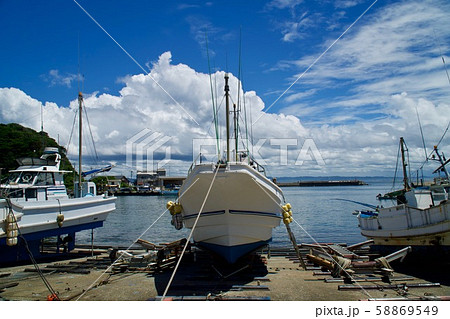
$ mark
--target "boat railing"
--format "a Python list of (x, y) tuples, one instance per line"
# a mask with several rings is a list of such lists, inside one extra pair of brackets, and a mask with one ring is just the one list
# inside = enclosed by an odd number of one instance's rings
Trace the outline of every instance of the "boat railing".
[[(188, 170), (188, 175), (189, 175), (197, 164), (202, 164), (202, 153), (199, 153), (192, 163), (191, 164), (189, 169)], [(214, 160), (212, 161), (207, 162), (209, 163), (224, 164), (223, 160), (218, 160), (214, 161)]]
[[(442, 205), (439, 207), (431, 207), (427, 209), (421, 209), (403, 204), (390, 208), (386, 208), (386, 213), (382, 211), (383, 218), (378, 217), (366, 218), (368, 220), (377, 221), (382, 228), (383, 229), (388, 230), (395, 229), (396, 225), (403, 225), (408, 229), (420, 228), (441, 223), (450, 218), (449, 205)], [(366, 226), (374, 230), (379, 228), (376, 223), (372, 223), (370, 227), (368, 223)], [(387, 212), (391, 213), (386, 214)]]
[(239, 160), (242, 162), (246, 162), (252, 167), (260, 173), (262, 173), (265, 177), (266, 175), (266, 171), (264, 167), (255, 160), (248, 150), (243, 150), (245, 151), (239, 151), (238, 154)]
[(250, 166), (251, 166), (260, 173), (262, 173), (265, 177), (266, 175), (266, 171), (264, 167), (255, 160), (252, 158), (250, 158)]
[(448, 205), (443, 205), (442, 207), (434, 209), (429, 209), (423, 210), (418, 208), (406, 206), (405, 212), (406, 221), (409, 228), (414, 228), (441, 223), (442, 222), (449, 218), (448, 213), (449, 215)]
[(197, 166), (197, 161), (200, 157), (201, 159), (201, 154), (200, 152), (191, 164), (190, 167), (188, 171), (188, 175), (190, 174), (195, 166), (196, 164)]

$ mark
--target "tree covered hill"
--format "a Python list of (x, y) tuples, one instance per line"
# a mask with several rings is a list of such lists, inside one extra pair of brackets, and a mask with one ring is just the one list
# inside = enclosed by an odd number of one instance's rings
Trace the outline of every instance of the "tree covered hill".
[[(8, 124), (0, 124), (0, 168), (2, 168), (2, 176), (10, 170), (18, 168), (17, 158), (26, 157), (40, 157), (43, 153), (45, 147), (58, 147), (60, 153), (62, 158), (60, 168), (62, 170), (75, 171), (65, 154), (66, 152), (65, 148), (61, 146), (52, 138), (50, 138), (46, 132), (37, 132), (32, 129), (24, 127), (19, 124), (13, 123)], [(67, 188), (73, 188), (73, 174), (68, 173), (63, 177)]]

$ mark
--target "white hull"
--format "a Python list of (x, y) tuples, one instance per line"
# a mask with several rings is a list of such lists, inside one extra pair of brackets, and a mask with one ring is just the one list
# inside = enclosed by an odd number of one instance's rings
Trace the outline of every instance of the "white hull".
[[(283, 193), (278, 187), (257, 171), (245, 163), (230, 163), (227, 167), (220, 168), (218, 172), (193, 234), (193, 241), (215, 247), (222, 251), (228, 247), (253, 247), (270, 241), (272, 237), (272, 229), (280, 224), (281, 216), (281, 206), (284, 201)], [(201, 164), (196, 166), (186, 179), (179, 193), (179, 202), (182, 207), (182, 214), (184, 223), (187, 228), (192, 228), (211, 184), (215, 171), (215, 164)], [(237, 257), (223, 256), (231, 262)]]
[[(50, 231), (54, 229), (72, 227), (104, 221), (109, 213), (115, 209), (115, 197), (92, 196), (80, 198), (39, 201), (11, 201), (13, 213), (17, 216), (22, 215), (18, 223), (20, 234), (25, 235), (39, 232)], [(2, 215), (2, 222), (0, 230), (0, 238), (6, 237), (6, 225), (5, 220), (8, 213), (8, 208), (5, 200), (0, 200), (0, 211)], [(58, 227), (57, 216), (60, 212), (64, 215), (64, 220), (61, 227)]]
[(370, 217), (362, 217), (360, 213), (358, 217), (362, 235), (375, 241), (374, 245), (388, 245), (399, 246), (403, 245), (420, 246), (450, 246), (450, 201), (445, 201), (438, 205), (424, 209), (416, 208), (405, 205), (400, 205), (388, 208), (383, 208), (379, 209), (378, 216)]

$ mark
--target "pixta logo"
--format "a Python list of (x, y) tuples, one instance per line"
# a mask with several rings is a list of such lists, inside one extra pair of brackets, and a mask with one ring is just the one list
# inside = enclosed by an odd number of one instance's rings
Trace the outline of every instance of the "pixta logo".
[[(301, 166), (307, 163), (320, 166), (326, 166), (322, 156), (313, 139), (309, 138), (300, 141), (295, 138), (262, 138), (252, 143), (244, 139), (239, 140), (238, 149), (244, 149), (248, 148), (252, 156), (252, 158), (262, 165), (268, 165), (285, 166), (290, 165)], [(223, 157), (226, 150), (226, 140), (219, 140), (219, 146), (217, 140), (212, 138), (201, 139), (193, 139), (192, 149), (193, 161), (196, 161), (198, 154), (202, 154), (202, 158), (204, 158), (208, 161), (213, 161), (216, 157), (218, 148), (221, 152)], [(235, 140), (230, 138), (230, 159), (235, 158)]]
[(151, 171), (164, 166), (171, 160), (171, 146), (166, 144), (171, 140), (171, 137), (165, 135), (159, 132), (154, 132), (147, 128), (145, 128), (131, 137), (126, 142), (126, 162), (127, 166), (132, 167), (139, 171)]

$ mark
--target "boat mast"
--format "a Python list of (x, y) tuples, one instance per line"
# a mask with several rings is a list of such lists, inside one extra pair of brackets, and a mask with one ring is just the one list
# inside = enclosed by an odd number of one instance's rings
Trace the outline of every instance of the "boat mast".
[(237, 115), (236, 104), (233, 104), (234, 118), (234, 125), (235, 143), (235, 161), (238, 162), (238, 125), (238, 121)]
[(441, 166), (437, 169), (434, 171), (436, 172), (440, 169), (445, 175), (447, 179), (449, 178), (449, 174), (446, 167), (445, 167), (448, 162), (448, 160), (446, 163), (445, 158), (444, 158), (440, 155), (438, 149), (438, 145), (434, 146), (434, 150), (438, 157), (438, 160), (441, 164)]
[(79, 174), (78, 185), (79, 197), (82, 197), (82, 106), (83, 96), (81, 92), (80, 91), (78, 96), (79, 108), (79, 157)]
[(229, 78), (228, 73), (225, 73), (225, 87), (226, 107), (226, 134), (227, 142), (226, 140), (227, 146), (227, 164), (230, 160), (230, 147), (229, 142), (230, 138), (229, 121), (229, 89), (228, 80)]
[(405, 158), (405, 143), (403, 137), (400, 137), (400, 142), (402, 161), (403, 173), (403, 177), (404, 187), (405, 191), (411, 190), (410, 189), (410, 188), (408, 180), (407, 169), (406, 170), (407, 164)]

